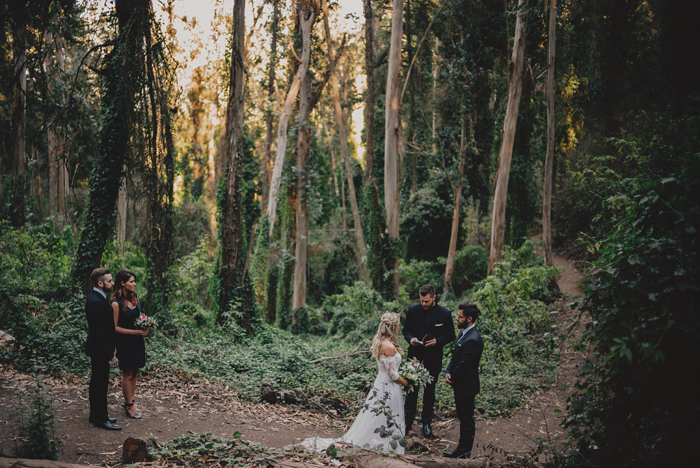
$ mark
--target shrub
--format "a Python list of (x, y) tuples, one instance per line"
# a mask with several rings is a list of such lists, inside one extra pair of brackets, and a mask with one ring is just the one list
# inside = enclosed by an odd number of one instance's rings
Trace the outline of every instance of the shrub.
[(7, 405), (8, 412), (3, 415), (13, 435), (16, 456), (27, 458), (57, 460), (61, 442), (56, 432), (59, 428), (56, 424), (57, 418), (53, 410), (61, 404), (53, 399), (53, 388), (44, 382), (42, 375), (37, 375), (34, 384), (28, 391), (26, 396), (22, 394), (22, 390), (17, 391), (18, 401), (16, 405)]
[(37, 226), (28, 226), (22, 229), (16, 229), (11, 226), (8, 221), (4, 220), (0, 222), (0, 281), (11, 294), (29, 294), (39, 297), (63, 297), (69, 290), (72, 257), (70, 245), (63, 235), (55, 235), (53, 223), (49, 221)]
[(582, 310), (591, 314), (593, 321), (588, 324), (581, 346), (594, 348), (592, 359), (580, 367), (576, 391), (569, 401), (569, 414), (566, 425), (579, 453), (588, 460), (616, 466), (655, 466), (666, 463), (682, 467), (692, 460), (700, 447), (700, 432), (697, 425), (700, 408), (695, 392), (700, 382), (700, 366), (697, 359), (688, 358), (700, 354), (700, 329), (698, 325), (698, 304), (700, 300), (698, 229), (700, 225), (700, 173), (697, 155), (692, 153), (685, 161), (686, 165), (676, 178), (650, 179), (640, 177), (627, 183), (629, 191), (608, 200), (601, 216), (608, 218), (613, 227), (600, 247), (600, 258), (588, 279)]

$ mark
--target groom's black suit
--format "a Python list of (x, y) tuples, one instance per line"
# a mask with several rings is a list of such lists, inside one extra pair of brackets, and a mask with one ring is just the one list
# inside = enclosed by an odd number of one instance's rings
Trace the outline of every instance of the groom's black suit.
[(474, 401), (475, 397), (480, 391), (480, 384), (478, 367), (484, 346), (482, 339), (477, 329), (473, 327), (465, 333), (460, 335), (455, 345), (452, 358), (444, 374), (450, 376), (454, 393), (457, 415), (460, 421), (460, 438), (457, 450), (470, 456), (475, 436), (475, 422), (473, 416), (475, 406)]
[(89, 293), (86, 302), (85, 309), (88, 326), (88, 335), (85, 347), (85, 352), (91, 359), (91, 377), (89, 389), (90, 415), (90, 422), (103, 423), (108, 421), (107, 395), (108, 391), (110, 366), (109, 362), (115, 351), (115, 328), (112, 308), (107, 299), (98, 292), (94, 290)]

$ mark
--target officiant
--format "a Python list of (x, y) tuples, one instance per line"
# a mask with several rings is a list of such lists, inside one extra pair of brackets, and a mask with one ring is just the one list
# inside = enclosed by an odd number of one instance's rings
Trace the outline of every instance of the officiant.
[[(409, 344), (408, 351), (408, 359), (416, 358), (423, 364), (433, 378), (432, 382), (424, 388), (422, 414), (421, 412), (422, 434), (427, 438), (434, 437), (431, 425), (434, 414), (435, 390), (438, 377), (442, 370), (443, 347), (455, 339), (455, 334), (452, 316), (449, 310), (437, 304), (435, 290), (432, 285), (426, 284), (419, 289), (420, 304), (415, 304), (407, 309), (403, 330), (404, 337)], [(415, 418), (420, 387), (416, 386), (413, 390), (407, 394), (405, 402), (405, 412), (406, 434), (411, 429)]]

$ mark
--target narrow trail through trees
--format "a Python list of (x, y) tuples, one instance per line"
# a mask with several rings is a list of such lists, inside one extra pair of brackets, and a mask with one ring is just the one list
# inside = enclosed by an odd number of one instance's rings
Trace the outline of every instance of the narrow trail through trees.
[[(224, 384), (197, 380), (165, 371), (149, 372), (149, 377), (139, 382), (138, 403), (145, 417), (140, 420), (127, 419), (120, 405), (122, 399), (118, 376), (112, 379), (109, 395), (110, 417), (116, 417), (123, 430), (116, 432), (105, 431), (88, 424), (87, 379), (62, 380), (54, 378), (55, 399), (62, 405), (57, 409), (59, 432), (63, 445), (59, 460), (63, 462), (112, 466), (121, 462), (121, 445), (127, 437), (155, 436), (164, 441), (181, 436), (188, 430), (197, 433), (210, 432), (224, 438), (231, 437), (237, 430), (243, 434), (243, 439), (270, 447), (282, 447), (297, 443), (309, 436), (339, 437), (351, 424), (330, 413), (302, 410), (288, 406), (237, 400), (233, 389)], [(575, 381), (575, 365), (584, 357), (569, 346), (581, 332), (575, 328), (571, 336), (562, 342), (559, 376), (550, 389), (537, 391), (525, 405), (508, 418), (478, 418), (474, 457), (489, 456), (496, 462), (532, 453), (542, 441), (556, 447), (563, 445), (564, 433), (559, 426), (566, 413), (566, 400)], [(566, 327), (577, 315), (567, 304), (580, 294), (577, 284), (583, 276), (569, 260), (555, 254), (554, 263), (563, 270), (557, 284), (566, 296), (559, 314), (560, 332), (566, 333)], [(453, 449), (459, 437), (459, 423), (453, 415), (439, 413), (433, 428), (438, 438), (431, 440), (409, 433), (434, 456), (446, 448)], [(8, 367), (0, 367), (0, 400), (9, 401), (16, 398), (15, 391), (25, 392), (33, 381), (33, 377), (16, 373)], [(4, 423), (0, 428), (0, 456), (12, 456), (14, 448), (10, 427)]]

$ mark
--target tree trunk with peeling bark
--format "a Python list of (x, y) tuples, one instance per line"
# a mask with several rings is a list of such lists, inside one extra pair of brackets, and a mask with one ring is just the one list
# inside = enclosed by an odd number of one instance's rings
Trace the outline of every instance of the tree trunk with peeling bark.
[(279, 119), (278, 128), (277, 151), (269, 191), (267, 212), (270, 223), (270, 234), (273, 232), (278, 201), (279, 190), (284, 162), (288, 137), (287, 132), (289, 121), (294, 103), (301, 87), (301, 81), (308, 71), (310, 58), (310, 40), (311, 30), (318, 13), (317, 5), (306, 2), (302, 2), (299, 20), (302, 32), (303, 44), (301, 61), (287, 95), (283, 109)]
[(524, 0), (519, 0), (519, 10), (516, 23), (514, 45), (508, 69), (508, 98), (503, 127), (501, 134), (501, 144), (499, 152), (497, 178), (493, 204), (491, 238), (488, 267), (488, 273), (493, 272), (496, 262), (501, 256), (504, 247), (505, 229), (505, 213), (510, 169), (520, 101), (522, 92), (522, 86), (525, 40), (524, 27), (520, 8), (524, 4)]
[(336, 123), (336, 127), (340, 142), (341, 153), (344, 163), (351, 207), (353, 218), (354, 230), (356, 239), (358, 268), (362, 279), (366, 281), (368, 278), (367, 271), (363, 259), (366, 254), (366, 246), (362, 230), (359, 208), (354, 184), (352, 166), (348, 149), (347, 140), (348, 136), (344, 122), (341, 106), (339, 90), (339, 80), (335, 69), (333, 48), (328, 17), (328, 0), (323, 0), (324, 23), (326, 44), (327, 44), (329, 65), (331, 77), (331, 92), (334, 108), (334, 112)]
[(272, 147), (274, 119), (272, 107), (273, 99), (275, 95), (275, 70), (277, 58), (277, 46), (279, 31), (279, 0), (272, 0), (273, 11), (271, 27), (271, 45), (269, 63), (267, 88), (268, 94), (268, 101), (265, 120), (266, 126), (266, 130), (265, 149), (262, 164), (262, 198), (261, 202), (263, 207), (265, 206), (267, 199), (270, 182), (270, 167)]
[(550, 0), (549, 36), (548, 41), (548, 51), (546, 97), (547, 105), (547, 148), (546, 155), (543, 194), (543, 247), (545, 264), (549, 267), (553, 265), (551, 214), (554, 154), (555, 146), (555, 55), (556, 33), (556, 0)]
[(461, 134), (461, 141), (459, 159), (459, 179), (456, 187), (454, 191), (454, 208), (451, 229), (451, 235), (447, 258), (443, 292), (446, 293), (452, 288), (452, 283), (458, 234), (460, 215), (460, 205), (463, 187), (463, 181), (465, 174), (465, 167), (466, 139), (464, 125), (463, 123)]
[(297, 158), (296, 164), (297, 168), (297, 195), (296, 218), (295, 253), (295, 262), (292, 303), (292, 311), (306, 305), (306, 276), (308, 245), (308, 217), (307, 212), (308, 192), (307, 188), (309, 183), (307, 165), (310, 150), (309, 103), (310, 82), (308, 74), (303, 79), (299, 98), (299, 128)]
[[(398, 177), (399, 140), (401, 85), (401, 43), (403, 36), (403, 14), (404, 0), (393, 0), (392, 26), (387, 78), (385, 124), (385, 205), (388, 233), (391, 238), (397, 239), (399, 235), (399, 200)], [(399, 297), (399, 276), (398, 272), (399, 260), (397, 255), (395, 262), (395, 270), (392, 275), (392, 292), (395, 298)]]

